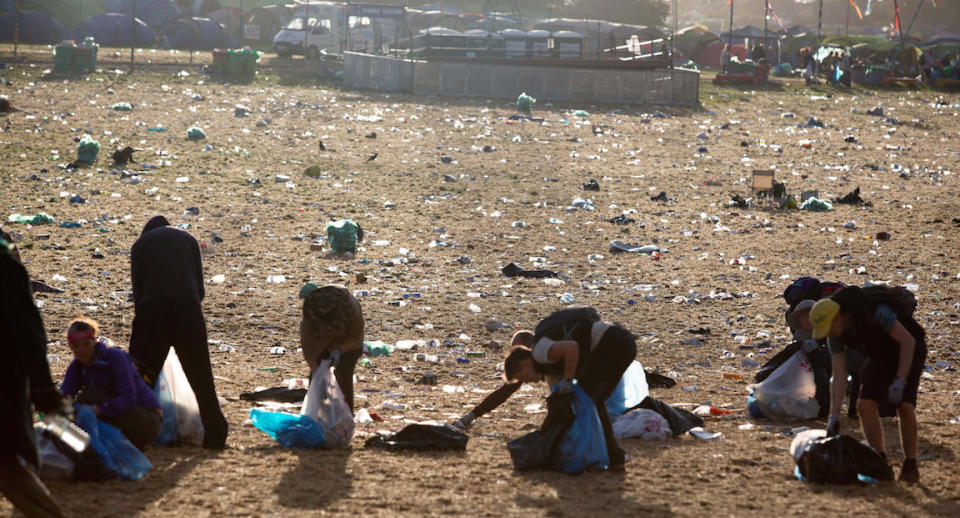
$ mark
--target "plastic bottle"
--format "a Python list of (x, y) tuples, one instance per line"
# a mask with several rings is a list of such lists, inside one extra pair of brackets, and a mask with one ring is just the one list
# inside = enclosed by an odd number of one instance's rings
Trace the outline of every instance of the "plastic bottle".
[(88, 434), (78, 426), (62, 415), (58, 414), (46, 414), (43, 418), (44, 427), (65, 444), (78, 453), (84, 451), (90, 443), (90, 438)]
[(439, 358), (437, 355), (433, 355), (424, 353), (417, 353), (413, 355), (413, 360), (419, 362), (428, 362), (435, 363), (439, 362)]

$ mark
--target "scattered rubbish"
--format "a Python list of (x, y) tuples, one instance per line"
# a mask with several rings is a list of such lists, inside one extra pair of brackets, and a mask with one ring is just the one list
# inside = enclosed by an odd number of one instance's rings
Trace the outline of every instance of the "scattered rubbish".
[(8, 217), (8, 222), (33, 225), (40, 225), (48, 223), (53, 223), (55, 220), (49, 215), (43, 212), (41, 212), (34, 215), (26, 216), (28, 215), (12, 214)]
[(620, 215), (615, 217), (608, 220), (606, 220), (610, 223), (620, 225), (629, 225), (637, 222), (632, 218), (627, 217), (624, 213)]
[(100, 149), (100, 144), (96, 141), (88, 134), (84, 134), (81, 138), (78, 144), (78, 162), (85, 164), (91, 164), (95, 162)]
[(542, 278), (554, 278), (559, 276), (556, 271), (542, 269), (538, 270), (524, 270), (514, 263), (511, 263), (502, 268), (501, 272), (508, 277)]
[(128, 111), (132, 110), (132, 105), (128, 102), (118, 102), (111, 105), (110, 108), (111, 110), (120, 111)]
[(610, 253), (620, 253), (624, 252), (629, 253), (651, 254), (658, 251), (659, 253), (666, 252), (666, 250), (662, 249), (656, 245), (629, 245), (620, 241), (614, 241), (610, 242), (609, 249)]
[(583, 190), (588, 191), (600, 191), (600, 185), (596, 180), (592, 179), (587, 182), (583, 184)]
[(828, 200), (824, 200), (814, 197), (810, 197), (799, 206), (800, 210), (806, 210), (818, 212), (821, 211), (833, 211), (833, 204)]

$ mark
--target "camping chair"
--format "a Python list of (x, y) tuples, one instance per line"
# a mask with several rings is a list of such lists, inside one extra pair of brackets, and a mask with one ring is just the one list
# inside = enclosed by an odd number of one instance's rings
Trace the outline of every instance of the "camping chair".
[(754, 170), (752, 178), (752, 191), (756, 193), (761, 193), (765, 195), (771, 194), (773, 188), (774, 174), (774, 170)]

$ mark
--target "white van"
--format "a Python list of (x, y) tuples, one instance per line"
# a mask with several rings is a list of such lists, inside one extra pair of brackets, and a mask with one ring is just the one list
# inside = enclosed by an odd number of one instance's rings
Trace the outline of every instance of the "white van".
[(293, 16), (284, 28), (275, 35), (273, 42), (273, 48), (281, 58), (297, 54), (312, 60), (318, 59), (320, 52), (325, 50), (332, 53), (339, 53), (345, 50), (360, 50), (373, 51), (377, 40), (374, 25), (370, 18), (363, 16), (347, 16), (348, 6), (343, 2), (321, 2), (305, 0), (296, 0)]

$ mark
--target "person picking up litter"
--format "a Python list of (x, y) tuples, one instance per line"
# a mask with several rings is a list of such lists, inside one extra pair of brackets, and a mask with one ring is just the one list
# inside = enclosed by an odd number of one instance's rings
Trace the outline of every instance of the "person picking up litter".
[(626, 453), (617, 442), (605, 403), (636, 356), (636, 343), (631, 333), (621, 326), (602, 321), (594, 308), (582, 307), (555, 311), (535, 327), (532, 347), (518, 344), (512, 348), (504, 363), (504, 380), (509, 383), (528, 383), (545, 380), (560, 394), (573, 392), (575, 380), (593, 401), (601, 423), (609, 457), (611, 469), (622, 469), (627, 459)]
[(860, 373), (862, 386), (858, 406), (862, 430), (869, 444), (885, 458), (884, 439), (879, 410), (881, 404), (888, 402), (895, 407), (898, 415), (904, 460), (899, 479), (908, 482), (918, 482), (917, 454), (918, 434), (916, 407), (919, 382), (927, 355), (924, 330), (900, 304), (867, 296), (861, 288), (847, 287), (816, 303), (810, 312), (814, 340), (829, 337), (832, 356), (831, 404), (827, 435), (836, 435), (840, 429), (839, 416), (847, 385), (847, 347), (857, 350), (867, 356)]
[(141, 451), (156, 440), (161, 428), (162, 416), (159, 402), (154, 392), (138, 374), (128, 354), (119, 348), (108, 348), (103, 341), (98, 340), (99, 325), (90, 318), (80, 317), (71, 321), (67, 335), (69, 347), (74, 354), (74, 359), (67, 368), (61, 387), (62, 394), (73, 398), (76, 403), (91, 406), (97, 418), (120, 429), (124, 436)]
[(360, 304), (350, 291), (340, 285), (328, 285), (320, 287), (308, 284), (300, 294), (304, 298), (300, 331), (301, 349), (312, 374), (323, 360), (330, 359), (334, 367), (334, 375), (352, 413), (354, 409), (354, 399), (353, 378), (355, 367), (363, 352), (364, 318)]

